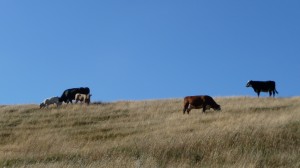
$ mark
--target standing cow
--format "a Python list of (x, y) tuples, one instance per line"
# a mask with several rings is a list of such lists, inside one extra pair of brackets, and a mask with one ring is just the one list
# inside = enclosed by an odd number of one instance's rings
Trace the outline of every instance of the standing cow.
[(273, 94), (273, 97), (275, 97), (275, 93), (279, 94), (278, 93), (276, 89), (276, 85), (274, 81), (254, 81), (250, 80), (246, 85), (246, 87), (252, 87), (257, 94), (259, 98), (260, 94), (260, 92), (269, 92), (269, 93), (270, 98)]
[(75, 99), (75, 95), (78, 93), (83, 94), (90, 94), (90, 89), (87, 87), (83, 87), (79, 88), (73, 88), (65, 90), (61, 96), (59, 100), (61, 102), (70, 103), (68, 102), (72, 103), (72, 99), (73, 100)]
[(75, 96), (75, 103), (79, 102), (77, 101), (83, 102), (87, 104), (91, 103), (90, 102), (90, 97), (93, 95), (89, 94), (83, 94), (77, 93)]
[(216, 103), (212, 97), (206, 95), (202, 96), (188, 96), (184, 98), (184, 104), (183, 113), (184, 115), (186, 111), (188, 115), (191, 109), (198, 109), (203, 108), (203, 111), (201, 112), (205, 113), (205, 110), (212, 108), (215, 110), (221, 110), (221, 106)]

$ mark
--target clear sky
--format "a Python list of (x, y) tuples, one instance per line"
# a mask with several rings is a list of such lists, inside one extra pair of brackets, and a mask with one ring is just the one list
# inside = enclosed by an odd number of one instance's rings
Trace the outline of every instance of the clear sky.
[[(143, 100), (147, 99), (170, 98), (179, 98), (189, 95), (234, 96), (256, 96), (252, 88), (245, 87), (248, 80), (275, 80), (280, 97), (300, 96), (300, 0), (294, 0), (195, 0), (65, 0), (0, 0), (0, 55), (1, 89), (0, 104), (17, 104), (40, 103), (43, 99), (53, 96), (60, 96), (65, 89), (77, 87), (90, 87), (93, 101)], [(267, 96), (266, 92), (262, 94), (263, 98)]]

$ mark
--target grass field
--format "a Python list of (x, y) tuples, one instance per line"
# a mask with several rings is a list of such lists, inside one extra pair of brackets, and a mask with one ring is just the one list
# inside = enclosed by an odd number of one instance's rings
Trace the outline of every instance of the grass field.
[(125, 101), (84, 105), (64, 105), (58, 108), (54, 107), (40, 110), (37, 105), (0, 106), (0, 167), (71, 167), (143, 167), (147, 168), (158, 167), (237, 167), (300, 167), (300, 97), (290, 98), (262, 98), (240, 97), (225, 97), (221, 98), (215, 98), (216, 102), (221, 105), (222, 111), (218, 112), (211, 110), (205, 114), (200, 110), (193, 109), (189, 115), (182, 113), (183, 99), (174, 99), (139, 101)]

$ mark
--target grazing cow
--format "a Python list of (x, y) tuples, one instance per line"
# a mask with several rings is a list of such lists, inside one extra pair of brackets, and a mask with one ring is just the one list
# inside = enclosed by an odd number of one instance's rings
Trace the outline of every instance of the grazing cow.
[(215, 101), (214, 101), (212, 97), (206, 95), (202, 96), (188, 96), (184, 98), (184, 104), (183, 113), (184, 115), (186, 111), (188, 115), (191, 109), (198, 109), (203, 108), (203, 113), (205, 113), (205, 110), (212, 108), (215, 110), (221, 110), (220, 104), (219, 106)]
[(260, 92), (269, 92), (269, 96), (271, 97), (273, 93), (273, 97), (275, 97), (275, 93), (279, 94), (278, 93), (276, 89), (276, 86), (274, 85), (276, 85), (274, 81), (254, 81), (250, 80), (246, 85), (246, 87), (252, 87), (257, 94), (259, 98), (260, 94)]
[(79, 102), (77, 101), (83, 102), (87, 104), (91, 103), (90, 102), (90, 97), (93, 95), (89, 94), (83, 94), (77, 93), (75, 96), (75, 103)]
[(78, 93), (84, 94), (88, 94), (90, 93), (90, 89), (87, 87), (83, 88), (83, 87), (79, 88), (74, 88), (65, 90), (61, 96), (59, 100), (61, 102), (69, 103), (70, 101), (72, 104), (72, 100), (76, 99), (75, 98), (75, 95)]
[(40, 109), (45, 107), (48, 108), (48, 106), (52, 104), (56, 104), (57, 107), (63, 103), (59, 102), (59, 97), (50, 97), (52, 98), (48, 98), (43, 101), (40, 105)]

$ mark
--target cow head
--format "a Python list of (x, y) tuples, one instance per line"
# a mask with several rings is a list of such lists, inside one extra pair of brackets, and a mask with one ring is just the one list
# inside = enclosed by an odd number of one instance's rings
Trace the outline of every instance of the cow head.
[(217, 104), (213, 109), (217, 111), (220, 111), (221, 110), (221, 106)]
[(44, 103), (40, 103), (40, 109), (46, 106), (45, 105)]
[(246, 85), (246, 87), (252, 87), (252, 80), (249, 80)]

